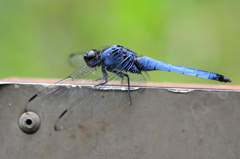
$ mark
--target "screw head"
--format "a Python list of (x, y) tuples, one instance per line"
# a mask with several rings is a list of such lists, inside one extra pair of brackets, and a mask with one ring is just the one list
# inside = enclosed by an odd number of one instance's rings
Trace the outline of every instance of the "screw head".
[(31, 134), (37, 131), (40, 126), (40, 119), (36, 113), (32, 112), (27, 112), (23, 113), (19, 119), (19, 126), (23, 132), (30, 134)]

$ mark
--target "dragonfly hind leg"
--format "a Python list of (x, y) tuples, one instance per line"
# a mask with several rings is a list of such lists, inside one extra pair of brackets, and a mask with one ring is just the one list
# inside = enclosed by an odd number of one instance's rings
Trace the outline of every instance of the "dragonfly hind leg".
[(128, 93), (130, 100), (130, 107), (132, 104), (130, 92), (130, 85), (129, 78), (128, 74), (122, 72), (114, 71), (112, 72), (116, 73), (121, 79), (122, 82), (123, 80), (124, 75), (126, 78), (127, 76), (128, 84)]

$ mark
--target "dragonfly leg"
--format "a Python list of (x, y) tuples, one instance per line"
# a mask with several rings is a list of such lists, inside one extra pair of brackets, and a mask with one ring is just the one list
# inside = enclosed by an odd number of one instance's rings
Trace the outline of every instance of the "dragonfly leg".
[(121, 72), (119, 72), (115, 70), (115, 71), (112, 72), (116, 73), (120, 78), (121, 76), (122, 81), (123, 80), (123, 76), (127, 77), (128, 81), (128, 93), (130, 100), (130, 107), (132, 104), (130, 92), (130, 85), (129, 78), (128, 74)]
[(121, 79), (121, 84), (123, 84), (124, 80), (123, 82), (124, 78), (123, 75), (118, 73), (118, 71), (111, 71), (117, 74)]
[(102, 67), (103, 78), (97, 79), (98, 80), (105, 79), (105, 82), (98, 84), (93, 87), (95, 87), (106, 84), (108, 81), (107, 77), (108, 75), (105, 69), (105, 67)]

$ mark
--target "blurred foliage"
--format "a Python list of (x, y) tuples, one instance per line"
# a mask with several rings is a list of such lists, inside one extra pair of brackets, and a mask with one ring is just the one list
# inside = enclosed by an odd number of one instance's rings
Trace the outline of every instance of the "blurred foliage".
[[(123, 0), (119, 1), (113, 0), (104, 0), (100, 1), (96, 0), (89, 1), (71, 0), (67, 1), (61, 0), (53, 0), (49, 1), (45, 0), (1, 0), (0, 5), (0, 63), (1, 71), (0, 78), (13, 76), (28, 77), (53, 78), (63, 78), (76, 70), (68, 64), (68, 55), (73, 52), (83, 51), (108, 45), (119, 44), (129, 48), (140, 55), (148, 56), (161, 61), (173, 64), (210, 71), (222, 74), (232, 79), (234, 84), (240, 84), (240, 75), (237, 70), (240, 69), (240, 43), (240, 0), (184, 0), (180, 1), (172, 0), (153, 0), (149, 1), (141, 0)], [(203, 83), (207, 84), (222, 84), (217, 82), (175, 73), (153, 71), (150, 72), (151, 82)]]

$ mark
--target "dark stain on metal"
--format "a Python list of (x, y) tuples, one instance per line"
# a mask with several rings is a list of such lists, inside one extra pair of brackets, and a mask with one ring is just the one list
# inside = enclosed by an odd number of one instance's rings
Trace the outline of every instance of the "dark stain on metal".
[(106, 123), (104, 119), (102, 123), (100, 130), (101, 128), (101, 131), (106, 132), (106, 128), (109, 124)]
[(203, 140), (202, 136), (198, 142), (199, 145), (201, 145), (203, 141)]
[(80, 128), (82, 132), (87, 132), (87, 128), (81, 125), (78, 125), (78, 128)]
[(197, 112), (201, 112), (203, 109), (202, 104), (199, 102), (195, 102), (192, 107), (193, 111)]
[(89, 139), (91, 137), (91, 133), (87, 133), (86, 135)]
[(81, 125), (78, 125), (78, 128), (80, 128), (82, 133), (84, 133), (89, 139), (91, 137), (91, 133), (88, 133), (88, 132), (87, 128)]

